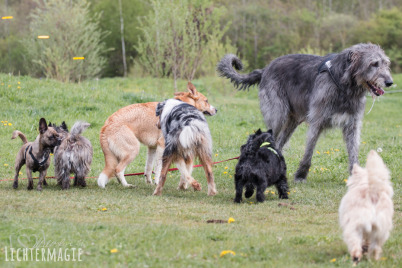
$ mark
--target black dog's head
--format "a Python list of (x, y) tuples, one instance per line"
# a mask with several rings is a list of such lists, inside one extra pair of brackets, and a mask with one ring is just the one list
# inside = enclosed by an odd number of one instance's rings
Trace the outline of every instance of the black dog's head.
[(272, 129), (271, 129), (266, 132), (262, 132), (260, 128), (253, 134), (249, 135), (249, 137), (246, 144), (242, 145), (240, 150), (242, 154), (246, 154), (255, 153), (261, 146), (264, 142), (269, 143), (270, 147), (276, 148), (274, 139)]

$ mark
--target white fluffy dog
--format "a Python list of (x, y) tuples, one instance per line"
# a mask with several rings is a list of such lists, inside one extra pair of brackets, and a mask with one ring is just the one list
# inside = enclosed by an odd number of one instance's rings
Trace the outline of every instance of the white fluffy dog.
[(375, 261), (379, 259), (381, 255), (383, 245), (388, 238), (392, 228), (393, 206), (392, 198), (393, 194), (393, 189), (390, 180), (390, 173), (380, 156), (375, 151), (371, 150), (367, 158), (366, 169), (354, 164), (352, 174), (347, 182), (348, 190), (346, 194), (342, 199), (339, 210), (339, 216), (340, 224), (343, 230), (343, 238), (348, 247), (349, 252), (355, 265), (361, 260), (362, 255), (368, 251), (369, 256), (374, 256)]

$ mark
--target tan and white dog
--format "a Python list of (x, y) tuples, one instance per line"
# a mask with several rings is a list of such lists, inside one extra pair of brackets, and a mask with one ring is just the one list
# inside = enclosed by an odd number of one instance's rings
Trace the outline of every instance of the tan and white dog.
[[(151, 102), (134, 104), (121, 108), (110, 116), (106, 121), (100, 132), (100, 142), (105, 158), (105, 166), (97, 180), (99, 187), (104, 188), (108, 182), (110, 177), (116, 176), (118, 180), (123, 186), (127, 187), (134, 186), (126, 182), (124, 175), (126, 167), (135, 159), (139, 152), (141, 143), (148, 147), (147, 159), (145, 169), (145, 175), (147, 183), (152, 183), (151, 177), (153, 168), (155, 163), (155, 183), (158, 184), (162, 166), (162, 156), (165, 145), (161, 129), (158, 128), (159, 120), (156, 114), (156, 109), (158, 102)], [(217, 111), (213, 106), (208, 103), (208, 99), (204, 95), (197, 91), (193, 84), (189, 81), (188, 86), (188, 92), (182, 92), (176, 93), (174, 98), (192, 105), (205, 114), (210, 115), (215, 115)]]

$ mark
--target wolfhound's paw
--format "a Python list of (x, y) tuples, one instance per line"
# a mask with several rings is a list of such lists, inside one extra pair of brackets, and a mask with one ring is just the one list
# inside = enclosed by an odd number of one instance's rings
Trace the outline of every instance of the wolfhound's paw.
[(217, 191), (213, 189), (209, 189), (208, 192), (208, 196), (215, 196), (217, 193)]

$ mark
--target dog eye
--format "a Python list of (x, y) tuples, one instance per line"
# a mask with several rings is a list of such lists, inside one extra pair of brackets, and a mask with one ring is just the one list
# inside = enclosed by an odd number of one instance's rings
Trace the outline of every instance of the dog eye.
[(208, 100), (206, 100), (206, 103), (208, 103)]
[(373, 67), (379, 67), (379, 62), (378, 61), (373, 63), (370, 65)]

